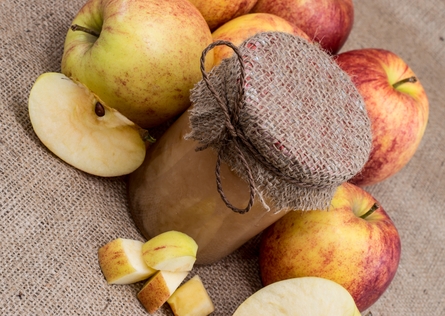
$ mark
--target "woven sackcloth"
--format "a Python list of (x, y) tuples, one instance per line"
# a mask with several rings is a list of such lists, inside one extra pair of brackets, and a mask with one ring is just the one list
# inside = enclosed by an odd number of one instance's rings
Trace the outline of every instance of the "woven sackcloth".
[[(58, 0), (0, 0), (0, 315), (11, 316), (83, 315), (126, 316), (147, 315), (135, 296), (142, 284), (114, 286), (107, 285), (97, 264), (97, 249), (114, 238), (120, 237), (144, 240), (133, 224), (127, 206), (125, 178), (106, 179), (88, 175), (69, 166), (53, 155), (42, 145), (32, 130), (27, 109), (27, 96), (36, 77), (45, 71), (59, 71), (64, 38), (72, 19), (83, 4), (83, 0), (62, 1)], [(402, 255), (398, 271), (388, 290), (370, 309), (373, 316), (440, 316), (445, 314), (445, 95), (445, 2), (441, 0), (420, 1), (386, 0), (362, 1), (354, 0), (355, 20), (351, 35), (342, 50), (371, 47), (388, 49), (399, 55), (410, 65), (425, 88), (430, 102), (430, 119), (423, 139), (413, 159), (396, 175), (365, 190), (373, 194), (392, 218), (401, 235)], [(258, 271), (258, 239), (253, 239), (233, 254), (212, 265), (195, 267), (190, 275), (199, 274), (216, 306), (215, 315), (230, 316), (239, 304), (261, 286)], [(168, 308), (163, 308), (154, 315), (172, 315)]]
[[(256, 188), (272, 199), (277, 211), (284, 209), (299, 209), (304, 210), (327, 209), (337, 186), (349, 180), (360, 171), (368, 159), (371, 148), (371, 138), (370, 121), (366, 112), (364, 101), (347, 74), (338, 66), (326, 52), (304, 39), (287, 33), (265, 31), (246, 40), (236, 49), (233, 57), (225, 60), (194, 87), (191, 93), (192, 108), (190, 118), (192, 131), (187, 137), (197, 140), (205, 147), (211, 146), (220, 154), (222, 159), (241, 176), (246, 174), (246, 168), (250, 168)], [(248, 167), (240, 160), (238, 148), (246, 160)], [(225, 114), (231, 117), (230, 123)]]

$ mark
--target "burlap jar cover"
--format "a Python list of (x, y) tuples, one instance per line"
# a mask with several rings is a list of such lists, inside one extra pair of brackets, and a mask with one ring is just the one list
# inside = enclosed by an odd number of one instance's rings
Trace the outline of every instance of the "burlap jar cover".
[[(278, 210), (289, 209), (309, 210), (314, 209), (327, 209), (336, 187), (351, 178), (359, 172), (368, 158), (371, 147), (371, 136), (370, 123), (363, 100), (348, 76), (336, 64), (331, 57), (317, 46), (297, 36), (279, 32), (265, 32), (249, 38), (238, 49), (229, 43), (223, 41), (212, 43), (203, 54), (203, 59), (209, 50), (217, 45), (230, 45), (235, 53), (233, 57), (225, 60), (208, 75), (203, 70), (203, 80), (196, 85), (191, 94), (193, 107), (190, 116), (192, 132), (187, 136), (202, 143), (201, 150), (210, 146), (218, 152), (217, 177), (218, 189), (227, 205), (235, 211), (244, 212), (249, 209), (255, 191), (271, 197)], [(233, 207), (225, 197), (218, 175), (218, 165), (221, 158), (251, 185), (251, 198), (247, 207), (241, 210)]]

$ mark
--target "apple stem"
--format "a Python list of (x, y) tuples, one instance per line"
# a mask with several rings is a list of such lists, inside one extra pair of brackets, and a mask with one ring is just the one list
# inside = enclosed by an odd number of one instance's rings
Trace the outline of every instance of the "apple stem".
[(393, 84), (393, 88), (397, 89), (400, 85), (407, 83), (413, 83), (417, 82), (417, 78), (415, 76), (411, 76), (413, 77), (406, 78), (399, 81)]
[(141, 136), (144, 142), (155, 143), (156, 141), (156, 139), (150, 135), (149, 131), (144, 129), (142, 129)]
[(96, 37), (99, 37), (100, 33), (98, 33), (95, 31), (85, 27), (75, 24), (74, 24), (69, 28), (73, 31), (81, 31), (87, 33)]
[(368, 217), (370, 215), (376, 210), (379, 208), (378, 204), (376, 203), (374, 203), (372, 207), (367, 212), (360, 216), (360, 218), (364, 219)]

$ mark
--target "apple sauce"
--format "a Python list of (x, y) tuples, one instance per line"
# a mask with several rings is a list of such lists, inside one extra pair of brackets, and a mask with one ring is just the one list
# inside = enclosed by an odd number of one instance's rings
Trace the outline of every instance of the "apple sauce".
[[(128, 192), (131, 214), (137, 227), (147, 239), (169, 230), (178, 230), (194, 238), (198, 245), (197, 264), (209, 264), (217, 261), (231, 253), (284, 215), (286, 211), (278, 212), (266, 197), (261, 201), (257, 194), (252, 207), (248, 213), (240, 214), (229, 209), (221, 198), (216, 186), (215, 169), (217, 158), (216, 152), (210, 148), (200, 151), (194, 150), (199, 146), (199, 142), (183, 137), (190, 132), (188, 111), (186, 112), (148, 149), (145, 161), (141, 167), (128, 177)], [(249, 186), (223, 162), (221, 166), (221, 180), (225, 195), (232, 204), (239, 208), (245, 207), (249, 200)]]

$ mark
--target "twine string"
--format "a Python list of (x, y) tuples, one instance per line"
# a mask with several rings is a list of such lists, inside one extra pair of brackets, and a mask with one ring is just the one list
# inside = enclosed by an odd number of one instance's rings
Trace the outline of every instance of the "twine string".
[[(222, 156), (225, 145), (220, 147), (217, 157), (215, 172), (217, 189), (222, 199), (228, 208), (237, 213), (242, 214), (249, 212), (253, 204), (255, 196), (255, 185), (251, 169), (241, 149), (238, 140), (241, 134), (238, 128), (239, 114), (243, 105), (242, 100), (244, 93), (245, 73), (243, 59), (242, 55), (238, 48), (232, 43), (228, 41), (218, 40), (209, 45), (202, 53), (200, 66), (203, 79), (207, 87), (221, 108), (224, 115), (225, 123), (225, 128), (227, 131), (230, 139), (227, 140), (226, 144), (231, 140), (237, 153), (239, 158), (243, 165), (246, 171), (249, 188), (249, 200), (246, 207), (242, 209), (234, 206), (228, 199), (225, 194), (222, 186), (220, 173)], [(225, 45), (231, 48), (237, 55), (240, 65), (240, 72), (238, 88), (237, 99), (232, 109), (230, 109), (228, 105), (215, 90), (205, 70), (205, 57), (210, 50), (219, 45)], [(199, 148), (201, 151), (204, 147)]]

